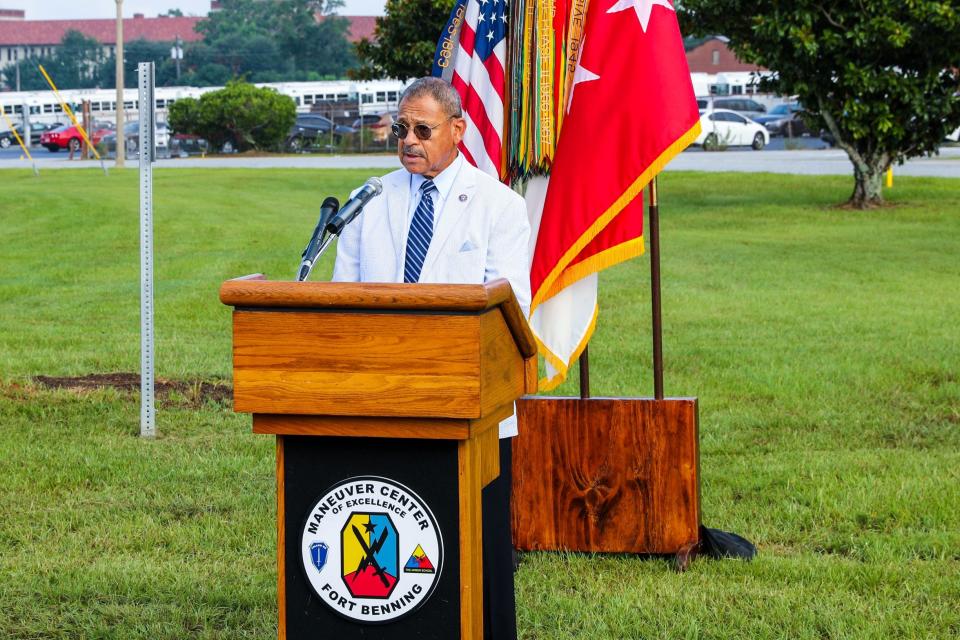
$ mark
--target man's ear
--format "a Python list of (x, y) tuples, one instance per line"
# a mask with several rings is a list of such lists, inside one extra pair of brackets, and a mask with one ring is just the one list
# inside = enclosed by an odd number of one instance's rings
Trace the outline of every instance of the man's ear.
[(460, 117), (452, 119), (452, 133), (455, 144), (459, 145), (463, 138), (466, 127), (466, 122), (464, 118)]

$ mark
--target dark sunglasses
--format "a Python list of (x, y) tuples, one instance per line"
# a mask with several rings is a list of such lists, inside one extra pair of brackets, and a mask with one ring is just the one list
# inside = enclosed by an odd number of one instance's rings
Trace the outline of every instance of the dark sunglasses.
[[(432, 126), (422, 123), (417, 124), (412, 127), (415, 136), (420, 140), (426, 140), (430, 139), (432, 135), (432, 131), (445, 122), (441, 122), (436, 125)], [(403, 122), (394, 122), (391, 127), (393, 135), (400, 140), (404, 140), (407, 136), (411, 126)], [(447, 120), (459, 117), (461, 116), (449, 116)]]

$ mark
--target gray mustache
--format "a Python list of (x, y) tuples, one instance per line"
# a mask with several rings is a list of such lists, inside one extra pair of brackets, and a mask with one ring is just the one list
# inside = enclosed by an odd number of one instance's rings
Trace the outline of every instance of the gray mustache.
[(408, 155), (412, 155), (420, 157), (424, 157), (423, 151), (415, 147), (404, 145), (402, 150), (403, 154)]

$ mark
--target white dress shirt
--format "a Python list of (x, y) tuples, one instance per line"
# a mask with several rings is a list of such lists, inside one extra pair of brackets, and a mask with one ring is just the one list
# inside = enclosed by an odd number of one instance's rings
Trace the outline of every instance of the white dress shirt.
[[(432, 179), (437, 190), (431, 192), (434, 208), (433, 229), (436, 230), (444, 208), (464, 161), (462, 154), (458, 153), (456, 159), (447, 167)], [(409, 204), (405, 220), (405, 230), (402, 237), (403, 245), (406, 246), (409, 229), (414, 214), (423, 196), (420, 190), (421, 185), (425, 182), (426, 178), (419, 174), (410, 174), (410, 181)]]

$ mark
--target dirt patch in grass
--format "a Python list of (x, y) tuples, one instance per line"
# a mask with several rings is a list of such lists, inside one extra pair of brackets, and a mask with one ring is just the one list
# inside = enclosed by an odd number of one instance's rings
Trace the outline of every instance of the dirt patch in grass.
[(901, 202), (894, 202), (887, 200), (877, 203), (870, 203), (863, 207), (856, 207), (849, 201), (833, 205), (830, 208), (837, 210), (853, 212), (859, 212), (864, 213), (873, 211), (893, 209), (904, 206), (909, 203)]
[[(186, 404), (190, 406), (199, 406), (207, 402), (229, 404), (232, 397), (232, 387), (225, 384), (200, 380), (170, 380), (162, 378), (156, 378), (153, 383), (157, 400), (174, 404)], [(81, 393), (106, 388), (112, 388), (127, 392), (138, 392), (141, 384), (140, 374), (119, 372), (115, 373), (89, 374), (84, 376), (70, 377), (37, 376), (32, 379), (36, 384), (49, 389), (64, 389)]]

